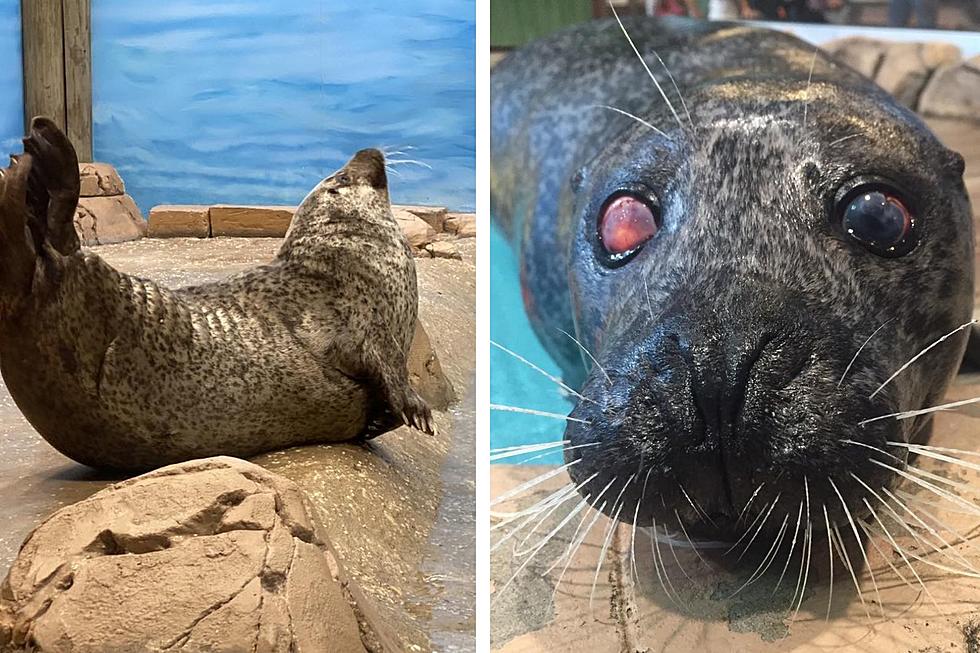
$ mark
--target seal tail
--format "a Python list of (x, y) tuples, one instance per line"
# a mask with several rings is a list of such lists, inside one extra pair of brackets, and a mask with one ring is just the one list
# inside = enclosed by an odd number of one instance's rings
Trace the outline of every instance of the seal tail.
[(80, 247), (73, 220), (80, 188), (76, 153), (70, 142), (51, 120), (41, 117), (33, 119), (29, 135), (24, 140), (25, 154), (11, 156), (11, 165), (0, 172), (0, 319), (10, 316), (31, 290), (38, 258), (70, 255)]

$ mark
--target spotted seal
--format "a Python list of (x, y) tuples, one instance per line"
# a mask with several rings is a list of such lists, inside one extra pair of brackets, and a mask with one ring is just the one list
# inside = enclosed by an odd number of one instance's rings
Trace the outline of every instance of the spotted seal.
[(276, 259), (224, 281), (173, 290), (115, 270), (94, 253), (81, 251), (72, 221), (79, 193), (77, 157), (69, 141), (49, 119), (34, 119), (23, 153), (4, 171), (0, 222), (0, 370), (15, 403), (41, 435), (62, 453), (89, 466), (128, 469), (151, 468), (183, 460), (220, 454), (242, 457), (303, 443), (377, 436), (404, 423), (432, 433), (430, 409), (409, 385), (406, 359), (417, 316), (416, 271), (409, 246), (391, 213), (383, 155), (375, 150), (361, 150), (341, 169), (318, 184), (297, 209)]
[[(804, 506), (816, 532), (829, 525), (867, 514), (862, 498), (895, 482), (894, 466), (909, 458), (908, 449), (886, 444), (925, 440), (930, 419), (868, 419), (939, 404), (964, 352), (973, 304), (973, 229), (960, 156), (942, 145), (922, 121), (866, 78), (791, 35), (746, 25), (638, 18), (589, 22), (545, 38), (507, 56), (492, 72), (491, 206), (494, 219), (517, 250), (525, 309), (539, 338), (561, 367), (566, 382), (580, 394), (566, 427), (565, 456), (572, 482), (591, 504), (622, 521), (682, 528), (693, 537), (731, 542), (766, 506), (777, 508), (765, 531)], [(915, 354), (937, 341), (927, 355), (905, 366)]]

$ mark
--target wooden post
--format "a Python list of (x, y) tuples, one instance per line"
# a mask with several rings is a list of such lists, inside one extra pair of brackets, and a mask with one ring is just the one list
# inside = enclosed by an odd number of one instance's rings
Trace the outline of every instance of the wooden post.
[(80, 161), (92, 161), (92, 100), (91, 75), (90, 0), (21, 0), (25, 121), (25, 131), (34, 116), (43, 115), (50, 117), (67, 133), (77, 151)]

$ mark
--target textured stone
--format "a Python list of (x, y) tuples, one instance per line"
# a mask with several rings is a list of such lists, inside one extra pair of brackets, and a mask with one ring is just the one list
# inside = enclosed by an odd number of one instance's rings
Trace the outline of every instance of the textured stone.
[(217, 205), (210, 208), (211, 232), (212, 236), (260, 237), (284, 237), (296, 207), (284, 206), (243, 206)]
[(79, 167), (80, 183), (80, 197), (120, 196), (125, 194), (125, 185), (113, 166), (106, 163), (80, 163)]
[(431, 243), (437, 232), (426, 222), (415, 214), (403, 209), (393, 207), (392, 211), (395, 218), (404, 232), (409, 243), (414, 249), (424, 249), (426, 245)]
[(80, 197), (74, 220), (76, 230), (83, 245), (87, 246), (116, 243), (139, 239), (145, 235), (147, 226), (133, 199), (128, 195), (105, 197)]
[(210, 236), (210, 210), (208, 206), (192, 205), (161, 205), (151, 208), (149, 215), (147, 236), (153, 238), (188, 237), (195, 237), (204, 238)]
[(461, 260), (461, 254), (457, 246), (452, 241), (436, 241), (426, 246), (426, 250), (431, 254), (433, 258), (440, 258)]
[(884, 42), (864, 37), (846, 37), (825, 43), (821, 47), (843, 63), (869, 78), (873, 79), (884, 54), (886, 46)]
[(450, 213), (445, 223), (446, 232), (454, 234), (459, 238), (467, 238), (476, 237), (476, 218), (475, 214), (465, 213)]
[(447, 217), (448, 213), (446, 208), (440, 207), (417, 206), (411, 205), (395, 205), (391, 208), (407, 211), (416, 215), (430, 225), (435, 231), (440, 232), (444, 231), (444, 223)]
[(414, 337), (408, 355), (407, 365), (409, 373), (409, 379), (412, 386), (433, 410), (447, 410), (450, 405), (456, 402), (457, 396), (452, 384), (444, 373), (440, 362), (422, 323), (417, 321)]
[(338, 652), (398, 649), (356, 587), (349, 582), (334, 552), (311, 517), (311, 509), (297, 485), (256, 465), (235, 458), (217, 457), (170, 466), (111, 486), (50, 516), (28, 536), (2, 587), (0, 598), (0, 650), (48, 652), (158, 651), (171, 650), (229, 652)]
[(930, 80), (921, 94), (918, 110), (924, 115), (980, 121), (980, 54), (967, 60), (939, 68)]
[(934, 71), (941, 66), (952, 64), (960, 60), (959, 48), (951, 44), (939, 43), (894, 43), (888, 45), (874, 81), (904, 105), (914, 109), (918, 104), (920, 94)]

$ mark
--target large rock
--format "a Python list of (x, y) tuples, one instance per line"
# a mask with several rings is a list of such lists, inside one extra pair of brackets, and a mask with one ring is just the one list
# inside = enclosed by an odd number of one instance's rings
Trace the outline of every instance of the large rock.
[(436, 231), (441, 233), (444, 229), (444, 225), (447, 215), (447, 209), (442, 207), (434, 207), (410, 205), (394, 205), (392, 209), (398, 209), (407, 211), (419, 217), (432, 227)]
[(253, 237), (283, 237), (287, 230), (296, 207), (286, 206), (236, 206), (218, 205), (210, 208), (211, 232), (212, 236)]
[(459, 238), (469, 238), (476, 237), (477, 226), (475, 214), (467, 213), (454, 213), (449, 215), (445, 223), (445, 228), (448, 233), (454, 234)]
[(209, 206), (193, 205), (160, 205), (152, 208), (149, 215), (147, 236), (153, 238), (192, 237), (204, 238), (209, 237), (211, 232)]
[(399, 648), (346, 574), (314, 521), (305, 496), (294, 483), (253, 464), (233, 458), (217, 457), (174, 465), (113, 485), (50, 516), (28, 536), (4, 583), (0, 597), (0, 650), (73, 653), (185, 651), (236, 652), (322, 652), (391, 651)]
[(884, 42), (864, 37), (846, 37), (825, 43), (821, 47), (843, 63), (869, 78), (873, 79), (884, 54), (886, 46)]
[(410, 245), (415, 249), (422, 249), (432, 241), (437, 232), (426, 221), (409, 211), (396, 207), (392, 207), (393, 215), (405, 234)]
[(919, 97), (928, 80), (935, 70), (942, 66), (953, 64), (960, 60), (960, 51), (955, 45), (944, 43), (895, 43), (889, 45), (885, 51), (884, 56), (875, 78), (875, 82), (905, 106), (915, 109), (919, 102)]
[(125, 194), (125, 186), (122, 179), (112, 165), (105, 163), (80, 163), (79, 167), (80, 181), (80, 197), (89, 197), (118, 196)]
[(139, 239), (146, 234), (146, 223), (131, 196), (126, 195), (103, 197), (80, 197), (74, 220), (76, 230), (83, 245), (87, 246), (116, 243)]
[(967, 60), (939, 68), (927, 85), (921, 95), (918, 110), (924, 115), (980, 121), (980, 54)]
[(432, 346), (429, 337), (421, 323), (417, 321), (414, 337), (408, 355), (407, 365), (412, 386), (433, 410), (446, 411), (449, 406), (457, 400), (457, 396), (451, 383), (444, 373), (440, 362)]

